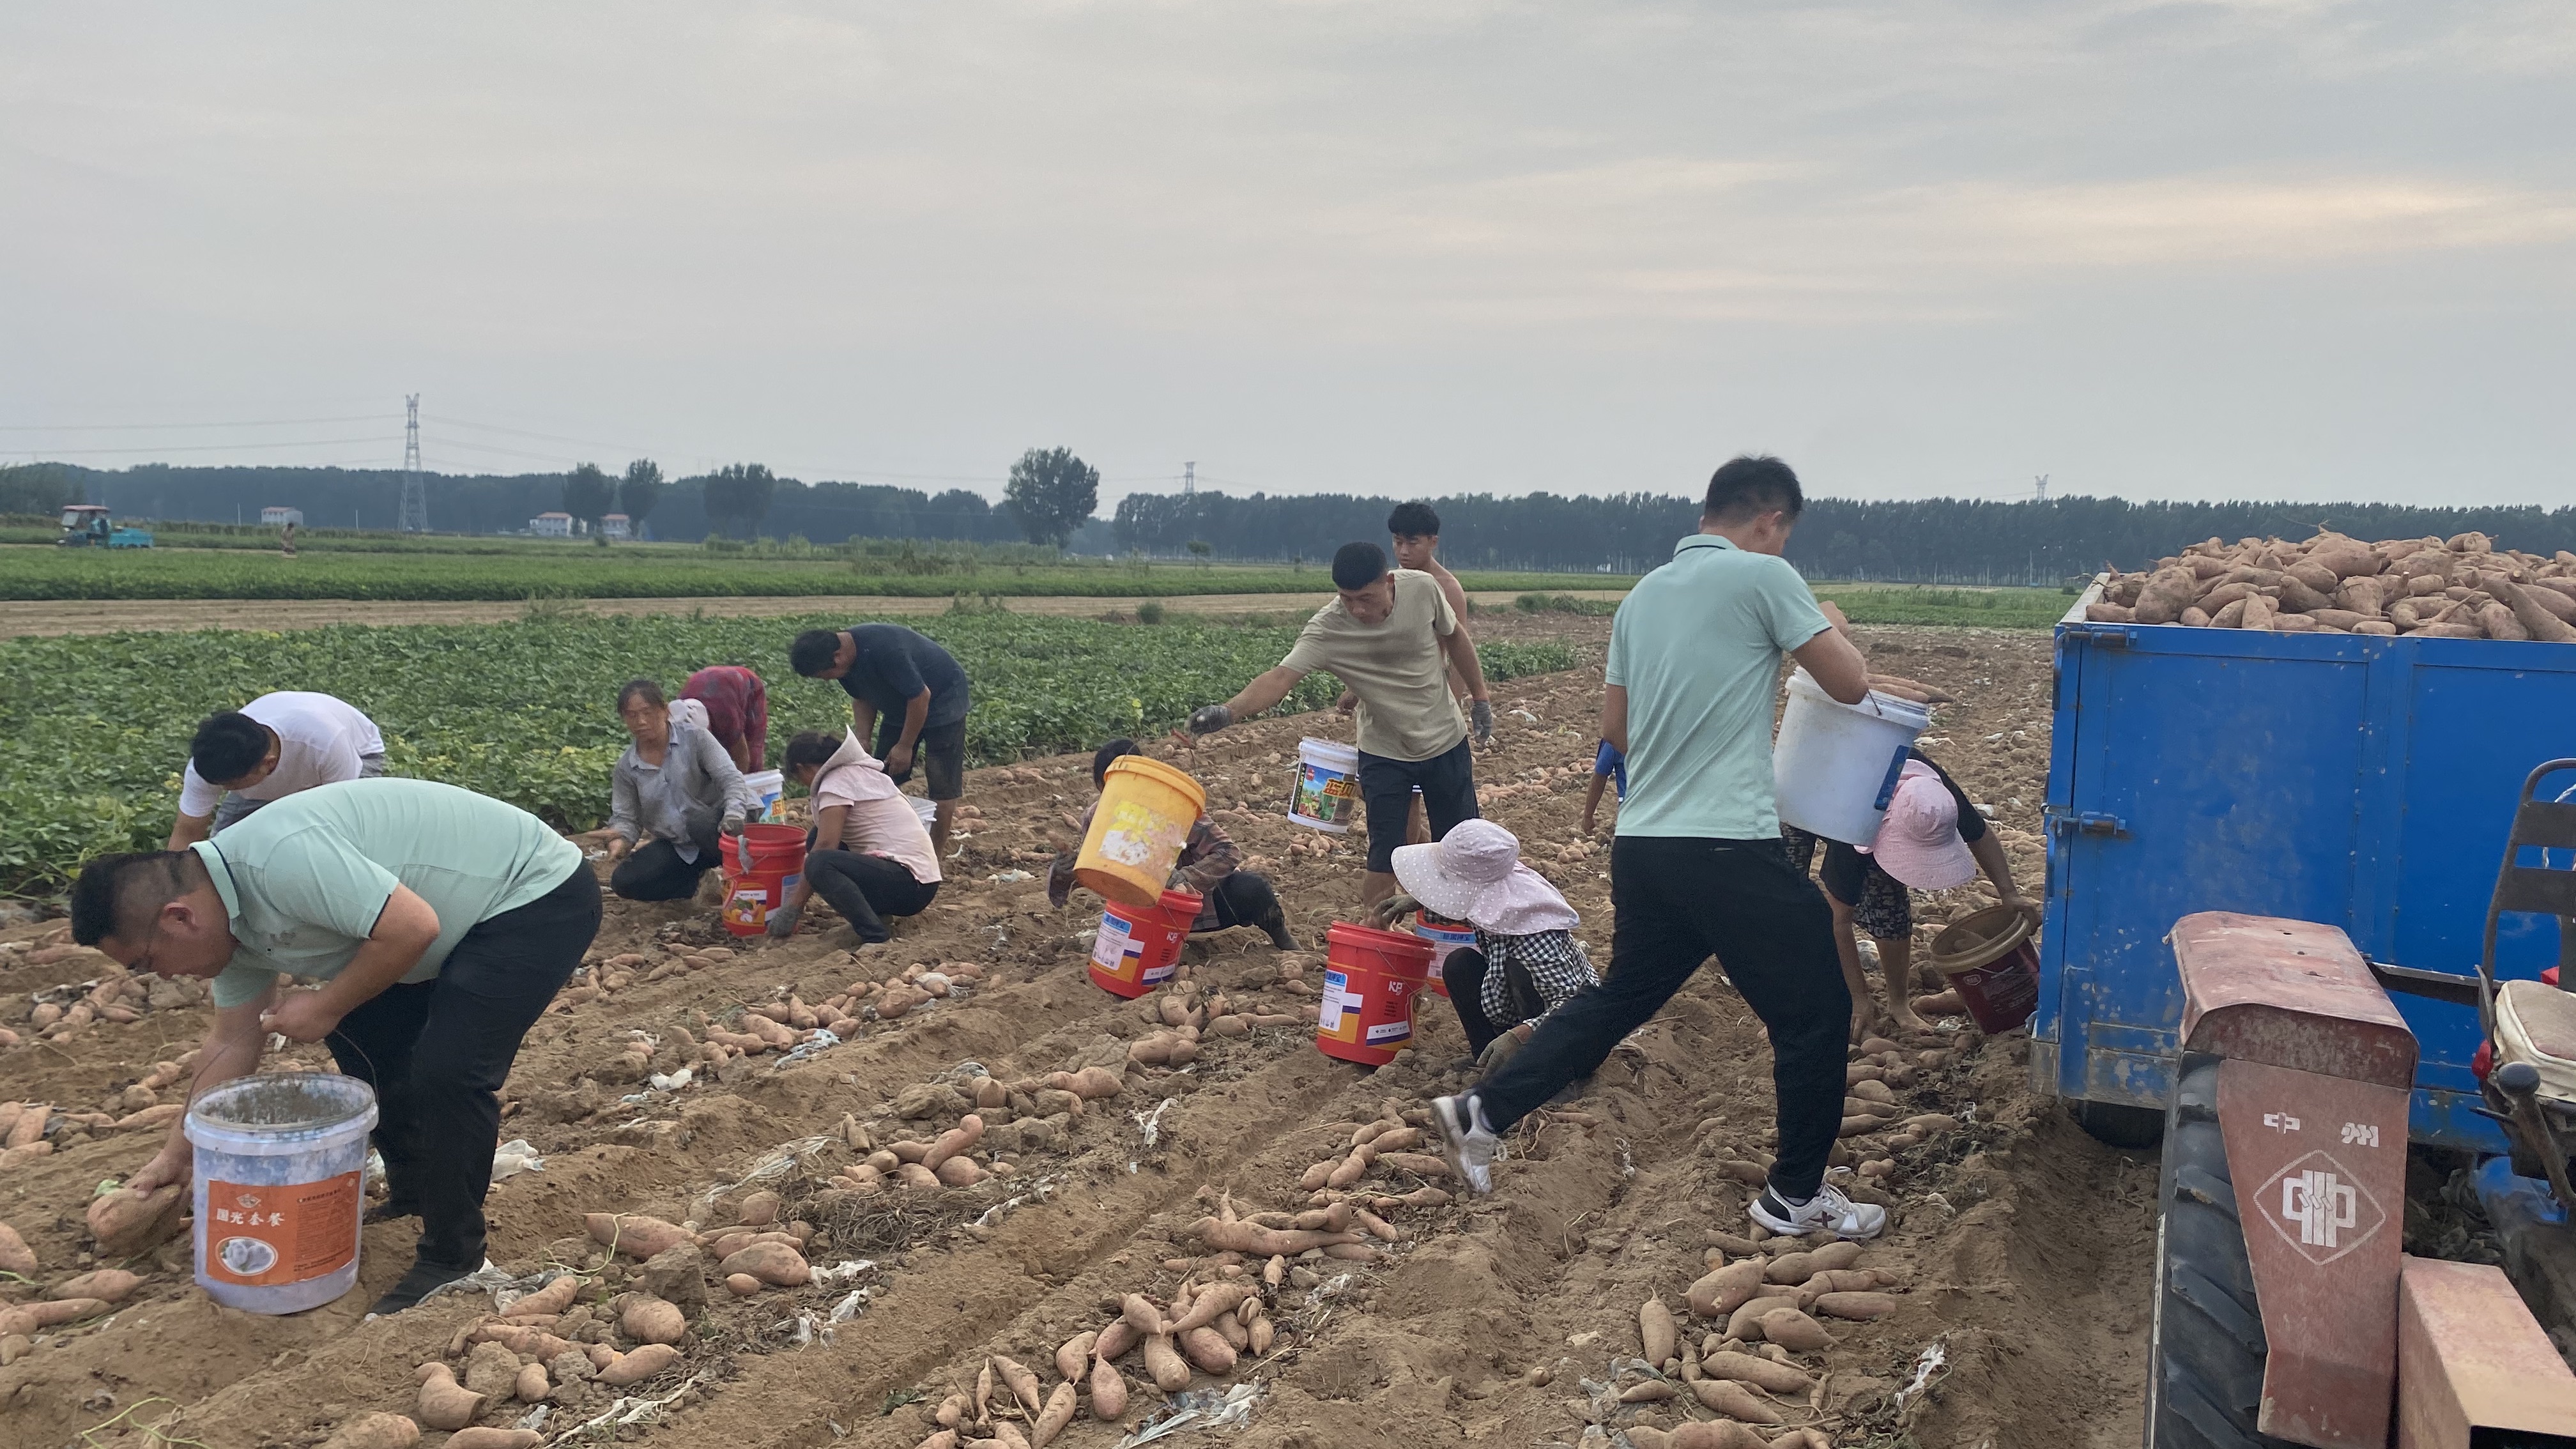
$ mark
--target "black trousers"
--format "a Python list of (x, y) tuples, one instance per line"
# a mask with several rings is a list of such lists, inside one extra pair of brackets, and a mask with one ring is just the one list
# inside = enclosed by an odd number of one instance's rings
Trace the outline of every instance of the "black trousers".
[(1220, 879), (1208, 893), (1201, 915), (1193, 927), (1194, 933), (1249, 925), (1266, 929), (1277, 916), (1278, 903), (1275, 889), (1267, 879), (1256, 873), (1237, 869)]
[(609, 888), (622, 898), (639, 901), (662, 901), (688, 898), (694, 894), (704, 872), (721, 864), (720, 850), (701, 846), (695, 862), (681, 860), (672, 842), (656, 839), (636, 849), (613, 869)]
[(1544, 998), (1526, 969), (1514, 962), (1506, 963), (1506, 997), (1515, 1013), (1508, 1022), (1491, 1022), (1483, 1010), (1481, 995), (1484, 982), (1491, 968), (1487, 955), (1474, 947), (1463, 947), (1452, 951), (1441, 964), (1442, 983), (1468, 1037), (1470, 1055), (1480, 1057), (1488, 1045), (1512, 1026), (1545, 1013)]
[(525, 1034), (578, 966), (602, 922), (602, 898), (586, 860), (546, 897), (478, 923), (457, 943), (432, 981), (392, 986), (345, 1016), (327, 1042), (342, 1072), (366, 1082), (377, 1092), (380, 1119), (372, 1138), (386, 1164), (390, 1202), (421, 1213), (420, 1262), (473, 1270), (484, 1260), (486, 1225), (483, 1209), (500, 1127), (500, 1091)]
[(863, 942), (881, 942), (891, 938), (884, 918), (916, 915), (929, 906), (937, 893), (938, 883), (921, 884), (904, 865), (886, 857), (836, 849), (809, 851), (804, 867), (810, 887), (844, 917)]
[(1465, 738), (1449, 751), (1422, 761), (1404, 761), (1360, 751), (1358, 777), (1365, 807), (1369, 842), (1368, 871), (1390, 873), (1393, 850), (1405, 844), (1414, 788), (1421, 788), (1429, 829), (1434, 840), (1442, 839), (1460, 821), (1481, 817), (1474, 783), (1471, 744)]
[(1593, 1072), (1627, 1034), (1651, 1018), (1712, 954), (1764, 1025), (1772, 1047), (1779, 1149), (1769, 1180), (1781, 1196), (1801, 1200), (1815, 1193), (1840, 1126), (1851, 999), (1841, 974), (1828, 905), (1813, 883), (1788, 865), (1780, 841), (1619, 836), (1612, 851), (1614, 934), (1611, 969), (1600, 983), (1583, 989), (1543, 1019), (1531, 1041), (1475, 1092), (1495, 1130), (1504, 1130), (1567, 1084)]

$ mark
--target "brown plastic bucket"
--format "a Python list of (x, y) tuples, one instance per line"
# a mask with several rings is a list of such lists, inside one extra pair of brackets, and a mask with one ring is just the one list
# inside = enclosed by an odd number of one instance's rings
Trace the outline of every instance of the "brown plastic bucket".
[(2026, 916), (2010, 906), (1998, 905), (1978, 910), (1948, 926), (1932, 939), (1931, 961), (1981, 1031), (1996, 1035), (2024, 1024), (2035, 1010), (2039, 987), (2034, 931)]

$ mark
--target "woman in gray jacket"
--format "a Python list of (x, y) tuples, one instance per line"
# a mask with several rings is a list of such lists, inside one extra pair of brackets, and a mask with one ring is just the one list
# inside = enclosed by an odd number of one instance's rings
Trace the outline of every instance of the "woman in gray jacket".
[(764, 807), (721, 744), (704, 727), (674, 719), (660, 686), (650, 679), (634, 679), (620, 689), (617, 709), (633, 740), (614, 767), (612, 815), (607, 825), (583, 838), (605, 844), (614, 868), (609, 886), (618, 896), (642, 902), (692, 897), (703, 873), (721, 862), (721, 837), (735, 835)]

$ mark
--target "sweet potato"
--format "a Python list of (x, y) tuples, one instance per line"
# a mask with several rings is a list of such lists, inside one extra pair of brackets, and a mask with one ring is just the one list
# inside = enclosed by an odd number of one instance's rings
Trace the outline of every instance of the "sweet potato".
[(473, 1427), (459, 1431), (444, 1442), (440, 1449), (536, 1449), (545, 1442), (545, 1436), (537, 1431), (517, 1428)]
[(389, 1413), (375, 1412), (362, 1415), (339, 1426), (320, 1449), (411, 1449), (419, 1441), (420, 1429), (414, 1421), (404, 1416)]
[(1172, 1326), (1172, 1332), (1182, 1333), (1214, 1323), (1221, 1316), (1235, 1312), (1253, 1292), (1248, 1284), (1229, 1283), (1215, 1286), (1199, 1294), (1192, 1302), (1189, 1308)]
[(1028, 1437), (1032, 1449), (1043, 1449), (1071, 1422), (1078, 1404), (1078, 1393), (1071, 1381), (1057, 1385), (1033, 1421)]
[(500, 1344), (518, 1354), (550, 1361), (564, 1352), (580, 1352), (584, 1347), (533, 1327), (488, 1321), (474, 1327), (463, 1336), (466, 1342), (492, 1342)]
[(1128, 1402), (1129, 1390), (1119, 1370), (1107, 1358), (1098, 1358), (1092, 1365), (1089, 1376), (1090, 1409), (1095, 1420), (1113, 1423), (1123, 1415)]
[(1688, 1306), (1699, 1317), (1718, 1318), (1730, 1315), (1752, 1296), (1765, 1277), (1765, 1263), (1759, 1258), (1748, 1258), (1712, 1272), (1692, 1284), (1686, 1295)]
[(1885, 1316), (1895, 1311), (1896, 1301), (1891, 1295), (1873, 1291), (1839, 1291), (1820, 1295), (1811, 1306), (1821, 1315), (1857, 1321), (1866, 1321)]
[(1704, 1407), (1742, 1422), (1762, 1424), (1781, 1423), (1781, 1414), (1740, 1382), (1729, 1377), (1704, 1378), (1689, 1385), (1693, 1394)]
[(189, 1188), (172, 1183), (146, 1194), (124, 1187), (93, 1199), (85, 1215), (102, 1257), (121, 1258), (145, 1251), (175, 1234), (189, 1202)]
[(2198, 591), (2196, 577), (2189, 569), (2162, 569), (2149, 579), (2132, 608), (2135, 622), (2146, 624), (2164, 624), (2178, 621), (2183, 609), (2193, 604)]
[(420, 1365), (417, 1375), (420, 1382), (416, 1413), (419, 1423), (435, 1429), (458, 1430), (470, 1425), (481, 1413), (487, 1402), (487, 1396), (472, 1391), (457, 1383), (452, 1371), (445, 1363), (433, 1361)]
[(38, 1258), (19, 1233), (7, 1222), (0, 1222), (0, 1271), (30, 1278), (39, 1270)]
[(1175, 1393), (1188, 1387), (1192, 1376), (1190, 1365), (1181, 1355), (1169, 1336), (1160, 1334), (1144, 1339), (1143, 1352), (1148, 1377), (1165, 1393)]
[(1204, 1217), (1191, 1226), (1190, 1233), (1210, 1250), (1237, 1252), (1254, 1256), (1294, 1256), (1312, 1249), (1359, 1242), (1363, 1235), (1351, 1232), (1331, 1232), (1265, 1228), (1249, 1222), (1221, 1222), (1213, 1217)]
[(513, 1380), (513, 1397), (523, 1403), (536, 1403), (545, 1399), (552, 1389), (547, 1367), (540, 1363), (523, 1365)]
[(1220, 1376), (1231, 1372), (1236, 1364), (1237, 1352), (1229, 1340), (1215, 1328), (1196, 1327), (1176, 1335), (1179, 1347), (1189, 1362), (1208, 1374)]
[[(52, 1114), (52, 1108), (46, 1104), (28, 1104), (24, 1106), (4, 1138), (0, 1138), (0, 1147), (14, 1149), (32, 1145), (40, 1140)], [(50, 1021), (37, 1020), (33, 1023), (39, 1027), (51, 1025)], [(47, 1008), (41, 1005), (36, 1011), (40, 1017)]]
[(779, 1243), (756, 1243), (723, 1259), (717, 1267), (723, 1275), (747, 1274), (764, 1283), (780, 1287), (798, 1287), (810, 1280), (811, 1270), (803, 1256), (792, 1247)]
[(675, 1305), (657, 1298), (644, 1297), (628, 1304), (621, 1316), (620, 1326), (628, 1337), (644, 1344), (678, 1345), (685, 1341), (688, 1331), (686, 1314)]
[(1677, 1333), (1674, 1317), (1658, 1297), (1650, 1297), (1638, 1310), (1640, 1334), (1646, 1362), (1659, 1367), (1676, 1357)]
[(71, 1298), (0, 1308), (0, 1338), (15, 1334), (31, 1334), (42, 1329), (105, 1313), (111, 1308), (107, 1302), (91, 1298)]
[(45, 1296), (50, 1299), (94, 1299), (110, 1304), (121, 1302), (145, 1281), (140, 1275), (120, 1269), (106, 1268), (83, 1273), (48, 1290)]
[(557, 1276), (538, 1289), (512, 1302), (506, 1311), (510, 1316), (517, 1317), (562, 1313), (571, 1307), (581, 1288), (581, 1280), (576, 1274), (566, 1273)]
[(1674, 1428), (1666, 1442), (1667, 1449), (1768, 1449), (1766, 1442), (1747, 1425), (1730, 1419), (1686, 1422)]
[(990, 1362), (1000, 1379), (1027, 1412), (1034, 1414), (1040, 1410), (1043, 1401), (1040, 1382), (1033, 1372), (1017, 1361), (1005, 1356), (993, 1355)]
[(1801, 1352), (1818, 1350), (1832, 1346), (1838, 1341), (1818, 1323), (1797, 1308), (1786, 1306), (1765, 1312), (1757, 1321), (1762, 1337), (1785, 1348)]
[[(2525, 589), (2501, 575), (2488, 574), (2481, 577), (2481, 583), (2507, 611), (2526, 638), (2548, 642), (2576, 642), (2576, 627), (2558, 612), (2544, 606), (2538, 596), (2547, 591)], [(2489, 632), (2492, 637), (2507, 638), (2490, 621)]]
[(935, 1173), (942, 1163), (972, 1149), (981, 1138), (986, 1127), (980, 1115), (970, 1113), (961, 1118), (959, 1126), (942, 1134), (921, 1159), (921, 1165)]
[[(1122, 1357), (1150, 1334), (1139, 1330), (1135, 1323), (1122, 1314), (1120, 1318), (1113, 1320), (1098, 1333), (1092, 1355), (1096, 1361), (1114, 1361)], [(1159, 1331), (1161, 1321), (1158, 1312), (1153, 1321), (1155, 1330)]]
[(943, 1428), (933, 1433), (916, 1445), (914, 1449), (958, 1449), (958, 1432), (953, 1428)]
[(1028, 1442), (1015, 1425), (1006, 1420), (995, 1420), (990, 1426), (992, 1437), (989, 1442), (993, 1449), (1030, 1449)]
[(981, 1181), (985, 1174), (981, 1166), (972, 1159), (964, 1156), (956, 1156), (940, 1162), (931, 1175), (942, 1185), (952, 1187), (971, 1187)]
[(660, 1219), (640, 1214), (589, 1213), (584, 1215), (586, 1229), (594, 1240), (632, 1258), (645, 1261), (671, 1248), (696, 1240), (687, 1229)]
[(678, 1362), (681, 1356), (678, 1348), (664, 1344), (647, 1344), (625, 1354), (615, 1356), (597, 1375), (598, 1381), (612, 1387), (623, 1387), (644, 1380), (664, 1371)]
[(1055, 1351), (1053, 1362), (1061, 1378), (1069, 1383), (1079, 1379), (1085, 1371), (1093, 1347), (1099, 1336), (1096, 1331), (1088, 1331), (1065, 1342)]
[(1812, 1391), (1815, 1383), (1810, 1376), (1793, 1366), (1776, 1362), (1751, 1354), (1728, 1351), (1721, 1351), (1701, 1358), (1701, 1371), (1707, 1378), (1742, 1380), (1774, 1394), (1804, 1395)]
[(1660, 1379), (1647, 1379), (1631, 1385), (1619, 1393), (1619, 1402), (1630, 1404), (1663, 1402), (1672, 1399), (1680, 1392), (1670, 1380)]

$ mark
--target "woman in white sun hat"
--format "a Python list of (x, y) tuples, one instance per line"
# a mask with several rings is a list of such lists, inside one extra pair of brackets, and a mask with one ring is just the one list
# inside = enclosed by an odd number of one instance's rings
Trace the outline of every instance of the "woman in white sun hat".
[(1554, 886), (1519, 860), (1519, 841), (1509, 830), (1486, 819), (1460, 821), (1438, 842), (1398, 847), (1391, 864), (1401, 892), (1376, 908), (1374, 918), (1387, 927), (1419, 907), (1434, 917), (1467, 923), (1476, 930), (1476, 945), (1452, 951), (1442, 965), (1442, 980), (1466, 1030), (1470, 1049), (1486, 1072), (1496, 1068), (1533, 1035), (1538, 1020), (1598, 977), (1581, 943), (1570, 934), (1581, 918)]
[[(1909, 890), (1942, 891), (1968, 885), (1982, 868), (2001, 900), (2038, 922), (2042, 906), (2019, 892), (2001, 846), (1980, 812), (1946, 771), (1918, 753), (1905, 764), (1876, 838), (1866, 847), (1826, 841), (1820, 879), (1832, 911), (1843, 972), (1855, 1003), (1853, 1033), (1855, 1041), (1870, 1031), (1871, 1001), (1863, 977), (1856, 933), (1865, 931), (1874, 941), (1882, 974), (1881, 1012), (1897, 1031), (1924, 1028), (1909, 1002), (1913, 921)], [(1791, 864), (1804, 873), (1819, 838), (1784, 826)]]

